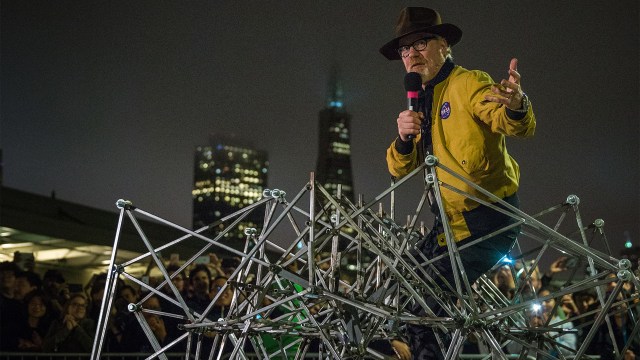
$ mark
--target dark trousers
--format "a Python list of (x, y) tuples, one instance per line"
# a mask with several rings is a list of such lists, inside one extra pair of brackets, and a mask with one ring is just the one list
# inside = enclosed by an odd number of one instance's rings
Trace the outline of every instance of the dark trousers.
[[(503, 257), (507, 254), (513, 245), (520, 230), (519, 225), (493, 237), (460, 251), (461, 261), (466, 272), (469, 283), (473, 284), (480, 276), (488, 271)], [(510, 217), (488, 207), (482, 206), (463, 214), (472, 235), (456, 243), (458, 247), (516, 222)], [(444, 355), (437, 342), (433, 328), (426, 326), (407, 324), (407, 334), (413, 358), (422, 360), (443, 359)], [(440, 246), (437, 241), (437, 236), (443, 232), (442, 225), (437, 217), (436, 221), (431, 231), (419, 246), (419, 250), (429, 259), (433, 258), (448, 252), (447, 246)], [(455, 289), (454, 274), (452, 270), (450, 257), (446, 256), (433, 264), (435, 269), (428, 265), (425, 270), (438, 284), (446, 293), (447, 289), (440, 277), (441, 275)], [(444, 317), (448, 315), (430, 295), (426, 295), (425, 301), (437, 317)], [(520, 202), (515, 194), (502, 200), (518, 208)], [(411, 309), (413, 314), (420, 316), (426, 316), (426, 312), (418, 305), (414, 304)], [(450, 345), (450, 335), (441, 333), (441, 338), (446, 347)], [(467, 292), (464, 285), (463, 292)]]

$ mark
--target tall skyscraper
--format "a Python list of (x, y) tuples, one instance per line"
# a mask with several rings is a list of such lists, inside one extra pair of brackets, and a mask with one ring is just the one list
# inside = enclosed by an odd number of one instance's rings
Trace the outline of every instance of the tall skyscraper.
[(351, 163), (350, 130), (350, 123), (351, 115), (346, 112), (343, 102), (343, 92), (338, 77), (338, 68), (334, 66), (331, 72), (328, 90), (327, 102), (324, 109), (319, 112), (319, 144), (316, 168), (316, 180), (333, 194), (337, 194), (338, 185), (342, 185), (342, 194), (352, 201), (354, 200), (354, 194)]
[[(267, 179), (269, 162), (267, 152), (256, 149), (240, 140), (219, 136), (211, 136), (209, 145), (197, 147), (195, 152), (193, 200), (193, 224), (195, 229), (208, 225), (249, 205), (260, 199), (263, 191), (267, 184)], [(236, 229), (227, 234), (227, 238), (234, 239), (241, 239), (245, 237), (243, 232), (246, 227), (258, 227), (262, 225), (264, 213), (260, 208), (252, 211)]]

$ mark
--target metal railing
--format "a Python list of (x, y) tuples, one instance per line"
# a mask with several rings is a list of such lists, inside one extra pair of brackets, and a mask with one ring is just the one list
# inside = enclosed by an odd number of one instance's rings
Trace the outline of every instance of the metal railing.
[[(13, 352), (0, 353), (0, 360), (84, 360), (89, 359), (90, 353), (35, 353)], [(152, 354), (144, 353), (101, 353), (101, 359), (108, 360), (143, 360)], [(486, 359), (489, 354), (463, 354), (458, 357), (464, 360)], [(180, 360), (184, 359), (184, 353), (164, 353), (169, 360)], [(313, 359), (319, 359), (319, 353), (308, 353), (306, 358)], [(509, 359), (519, 359), (519, 354), (509, 354), (505, 356)], [(259, 359), (259, 357), (246, 352), (248, 359)], [(599, 360), (601, 356), (589, 355), (589, 359)], [(535, 360), (536, 357), (528, 356), (527, 359)], [(566, 360), (574, 357), (565, 355)], [(227, 359), (228, 357), (223, 355), (221, 359)], [(365, 359), (374, 359), (374, 357), (365, 357)]]

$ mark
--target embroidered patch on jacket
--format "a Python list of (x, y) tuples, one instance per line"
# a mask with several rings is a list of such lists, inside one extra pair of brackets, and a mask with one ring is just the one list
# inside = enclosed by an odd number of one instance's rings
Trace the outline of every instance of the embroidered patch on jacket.
[(449, 102), (444, 102), (440, 110), (440, 115), (442, 119), (446, 119), (450, 116), (451, 112), (451, 108)]

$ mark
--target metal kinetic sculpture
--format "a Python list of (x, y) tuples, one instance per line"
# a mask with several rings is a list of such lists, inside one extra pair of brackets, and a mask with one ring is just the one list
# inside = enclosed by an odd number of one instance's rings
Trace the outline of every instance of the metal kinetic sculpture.
[[(629, 260), (616, 258), (595, 249), (592, 245), (606, 241), (602, 219), (584, 227), (578, 207), (580, 199), (572, 194), (564, 202), (532, 216), (509, 205), (438, 163), (431, 154), (420, 167), (366, 204), (361, 200), (355, 205), (340, 195), (334, 196), (312, 178), (290, 201), (282, 190), (265, 190), (261, 200), (202, 229), (189, 230), (137, 208), (129, 201), (117, 200), (120, 215), (92, 358), (100, 359), (118, 277), (123, 277), (148, 290), (148, 295), (128, 308), (136, 318), (154, 352), (148, 358), (167, 359), (166, 354), (180, 348), (188, 359), (261, 358), (303, 359), (310, 353), (319, 358), (338, 359), (387, 358), (371, 344), (402, 337), (402, 328), (407, 322), (436, 328), (443, 356), (448, 359), (464, 357), (462, 346), (470, 338), (485, 349), (486, 359), (529, 358), (554, 359), (585, 358), (592, 339), (604, 329), (612, 341), (615, 358), (620, 359), (640, 334), (637, 317), (640, 284)], [(456, 192), (512, 217), (522, 229), (519, 238), (510, 255), (512, 262), (495, 266), (508, 266), (516, 285), (513, 296), (507, 298), (486, 275), (470, 285), (459, 257), (461, 249), (482, 242), (495, 232), (458, 248), (444, 215), (444, 226), (451, 265), (455, 270), (455, 284), (436, 282), (424, 269), (436, 261), (412, 250), (423, 235), (416, 223), (430, 190), (434, 192), (441, 212), (440, 194), (443, 189)], [(198, 313), (188, 307), (182, 295), (171, 282), (171, 278), (195, 262), (199, 256), (220, 248), (242, 259), (224, 287), (233, 289), (233, 301), (216, 319), (211, 314), (220, 292), (203, 312)], [(561, 253), (578, 263), (574, 269), (587, 268), (588, 276), (574, 282), (575, 270), (558, 291), (540, 297), (530, 281), (540, 260)], [(542, 301), (556, 299), (555, 311), (562, 296), (595, 288), (600, 308), (561, 320), (536, 317)], [(404, 226), (382, 212), (380, 202), (390, 199), (393, 215), (394, 191), (414, 177), (424, 177), (425, 188), (415, 213)], [(115, 263), (121, 226), (126, 221), (132, 222), (149, 251), (141, 256), (119, 264)], [(237, 251), (222, 241), (224, 234), (237, 227), (244, 216), (263, 207), (265, 215), (262, 229), (245, 229), (244, 250)], [(185, 235), (154, 249), (137, 221), (139, 217), (158, 221), (182, 231)], [(181, 336), (161, 347), (145, 319), (144, 313), (180, 320)], [(170, 273), (156, 253), (183, 245), (187, 242), (197, 242), (199, 249), (177, 271)], [(153, 259), (165, 280), (156, 286), (150, 286), (126, 272), (129, 266), (144, 259)], [(630, 316), (635, 325), (624, 344), (616, 343), (612, 317), (621, 313)], [(490, 202), (475, 198), (437, 178), (444, 171), (485, 194)], [(434, 315), (424, 299), (427, 294), (437, 299), (447, 315), (419, 317), (407, 311), (408, 305), (418, 304), (428, 314)], [(145, 309), (142, 304), (153, 294), (175, 305), (172, 312)], [(584, 341), (573, 348), (567, 347), (560, 338), (582, 331)], [(290, 234), (290, 247), (284, 248), (272, 242), (274, 234)], [(573, 212), (577, 226), (567, 234), (560, 234), (565, 220)], [(342, 276), (345, 262), (356, 270), (350, 282)], [(635, 284), (635, 292), (622, 291), (626, 284)], [(160, 290), (169, 286), (169, 294)], [(202, 235), (213, 231), (213, 236)]]

